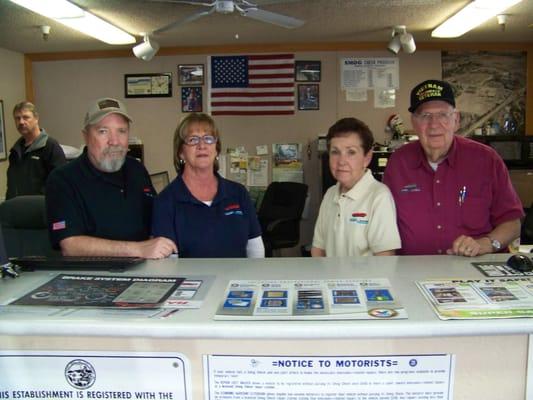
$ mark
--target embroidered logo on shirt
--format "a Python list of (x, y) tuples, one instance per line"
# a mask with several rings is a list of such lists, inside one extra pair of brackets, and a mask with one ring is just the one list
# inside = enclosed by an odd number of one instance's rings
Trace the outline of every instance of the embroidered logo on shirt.
[(356, 212), (352, 213), (350, 218), (349, 221), (353, 223), (360, 224), (368, 224), (368, 221), (367, 214), (363, 212)]
[(231, 215), (243, 215), (243, 213), (239, 204), (235, 203), (227, 205), (224, 209), (224, 215), (228, 216)]
[(52, 225), (52, 230), (54, 231), (66, 229), (66, 223), (63, 219), (63, 221), (54, 222)]
[(36, 160), (40, 160), (40, 157), (35, 155), (32, 155), (31, 158)]
[(150, 187), (145, 187), (143, 188), (143, 192), (146, 196), (153, 197), (154, 197), (154, 194), (153, 196), (152, 191)]
[(418, 192), (422, 191), (418, 187), (416, 183), (412, 183), (414, 184), (409, 184), (404, 186), (400, 191), (401, 192)]

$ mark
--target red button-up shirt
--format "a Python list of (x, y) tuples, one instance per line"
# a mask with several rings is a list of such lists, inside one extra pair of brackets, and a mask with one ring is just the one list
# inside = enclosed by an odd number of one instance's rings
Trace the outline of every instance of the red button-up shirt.
[(456, 238), (462, 234), (476, 238), (485, 236), (501, 223), (520, 218), (524, 215), (520, 200), (513, 187), (506, 167), (499, 155), (490, 147), (456, 135), (445, 160), (440, 163), (436, 171), (431, 168), (419, 142), (410, 143), (395, 151), (388, 162), (383, 181), (391, 189), (397, 208), (398, 226), (402, 243), (402, 248), (399, 254), (419, 255), (424, 254), (445, 254)]

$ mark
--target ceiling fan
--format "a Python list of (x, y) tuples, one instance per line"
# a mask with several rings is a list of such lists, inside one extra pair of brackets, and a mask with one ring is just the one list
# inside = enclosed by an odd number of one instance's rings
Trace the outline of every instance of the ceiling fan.
[(246, 0), (214, 0), (210, 2), (201, 1), (165, 0), (150, 0), (154, 2), (162, 2), (180, 4), (198, 5), (209, 8), (207, 10), (198, 12), (180, 20), (171, 23), (155, 30), (151, 33), (158, 34), (173, 29), (211, 14), (215, 12), (223, 14), (229, 14), (238, 11), (242, 16), (290, 29), (299, 27), (303, 25), (305, 21), (278, 13), (269, 12), (265, 10), (259, 9), (257, 5)]

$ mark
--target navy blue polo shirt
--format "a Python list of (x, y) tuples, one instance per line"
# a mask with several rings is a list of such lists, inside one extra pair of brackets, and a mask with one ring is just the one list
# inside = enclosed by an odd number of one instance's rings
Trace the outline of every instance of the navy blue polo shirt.
[(100, 172), (91, 163), (85, 150), (81, 156), (51, 173), (46, 183), (46, 198), (48, 225), (51, 243), (54, 248), (59, 248), (59, 242), (67, 237), (83, 235), (113, 240), (141, 241), (149, 238), (153, 200), (155, 195), (149, 176), (143, 165), (131, 157), (127, 157), (123, 166), (118, 172), (112, 173)]
[(256, 212), (246, 188), (241, 184), (227, 180), (217, 174), (218, 184), (217, 193), (210, 207), (198, 200), (190, 193), (181, 176), (179, 176), (161, 192), (154, 202), (152, 229), (152, 235), (167, 237), (176, 243), (181, 258), (219, 258), (246, 257), (246, 246), (249, 239), (261, 236), (261, 230), (257, 217)]

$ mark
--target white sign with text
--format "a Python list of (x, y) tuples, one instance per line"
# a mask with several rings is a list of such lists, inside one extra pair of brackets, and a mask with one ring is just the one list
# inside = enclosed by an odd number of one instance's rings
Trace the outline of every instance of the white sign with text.
[(190, 400), (190, 372), (189, 361), (181, 354), (157, 353), (94, 352), (7, 351), (0, 351), (0, 399), (143, 399), (166, 400)]
[(262, 400), (341, 400), (345, 399), (372, 400), (453, 400), (453, 381), (455, 357), (450, 354), (432, 354), (427, 355), (373, 356), (340, 356), (336, 357), (306, 356), (252, 356), (210, 355), (204, 356), (204, 368), (205, 398), (211, 400), (243, 400), (247, 399)]

